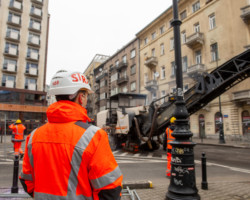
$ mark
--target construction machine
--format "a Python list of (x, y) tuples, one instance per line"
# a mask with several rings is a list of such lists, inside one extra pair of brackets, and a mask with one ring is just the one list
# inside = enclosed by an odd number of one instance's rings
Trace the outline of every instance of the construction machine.
[[(97, 114), (97, 126), (98, 126), (104, 129), (109, 133), (110, 143), (112, 149), (122, 148), (129, 151), (136, 152), (141, 149), (154, 151), (153, 150), (158, 149), (161, 143), (161, 137), (169, 123), (170, 119), (173, 115), (175, 108), (175, 95), (168, 94), (165, 96), (152, 101), (149, 106), (145, 106), (146, 100), (146, 95), (141, 94), (123, 93), (119, 93), (109, 98), (110, 109), (102, 111)], [(246, 79), (250, 76), (250, 50), (247, 50), (242, 53), (232, 58), (209, 73), (205, 71), (201, 73), (197, 72), (192, 75), (196, 82), (191, 88), (184, 93), (184, 98), (189, 115), (191, 115), (200, 109), (204, 107), (210, 102), (237, 84)]]

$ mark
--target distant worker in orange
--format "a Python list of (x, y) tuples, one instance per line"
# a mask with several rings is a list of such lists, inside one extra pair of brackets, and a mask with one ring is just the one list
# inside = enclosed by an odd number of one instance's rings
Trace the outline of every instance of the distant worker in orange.
[(86, 107), (89, 93), (93, 93), (85, 76), (80, 72), (68, 72), (62, 69), (54, 75), (50, 84), (49, 95), (55, 95), (57, 101), (48, 107), (47, 112), (48, 123), (34, 130), (27, 138), (26, 143), (26, 148), (23, 163), (23, 168), (20, 177), (23, 187), (28, 194), (36, 199), (51, 200), (59, 199), (68, 200), (119, 200), (121, 197), (121, 187), (123, 176), (110, 148), (107, 133), (102, 129), (90, 124), (90, 118), (88, 117)]
[(168, 144), (175, 139), (172, 135), (173, 132), (175, 128), (175, 123), (174, 125), (176, 118), (174, 117), (173, 116), (170, 120), (170, 125), (166, 130), (166, 134), (164, 135), (163, 148), (166, 152), (166, 146), (167, 148), (167, 165), (166, 176), (169, 177), (171, 176), (171, 158), (172, 154), (171, 153), (172, 149), (172, 145)]
[(12, 129), (12, 140), (11, 140), (14, 144), (14, 154), (15, 156), (19, 156), (20, 154), (20, 159), (22, 159), (24, 154), (22, 148), (21, 149), (21, 144), (24, 140), (24, 131), (26, 128), (22, 123), (20, 119), (17, 119), (15, 123), (10, 125), (9, 128)]

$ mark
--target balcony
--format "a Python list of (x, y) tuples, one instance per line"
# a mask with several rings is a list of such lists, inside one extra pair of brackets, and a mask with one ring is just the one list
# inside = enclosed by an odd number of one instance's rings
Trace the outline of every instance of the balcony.
[(33, 30), (34, 31), (41, 32), (41, 24), (38, 22), (34, 22), (34, 21), (30, 23), (29, 29)]
[(117, 81), (117, 83), (118, 85), (126, 82), (129, 80), (128, 76), (124, 76), (120, 77)]
[(30, 0), (33, 2), (38, 4), (43, 5), (43, 0)]
[(21, 25), (21, 17), (13, 15), (9, 17), (8, 20), (8, 24), (13, 25), (20, 27)]
[(14, 57), (18, 56), (18, 52), (17, 48), (12, 48), (10, 47), (5, 49), (5, 54), (9, 55), (10, 56), (14, 56)]
[(146, 57), (145, 62), (144, 64), (148, 67), (151, 68), (156, 67), (158, 63), (157, 57), (151, 56), (153, 57)]
[(42, 18), (42, 10), (38, 8), (34, 7), (32, 7), (31, 10), (30, 15), (38, 18)]
[(193, 48), (195, 47), (203, 44), (204, 42), (203, 33), (197, 32), (187, 37), (185, 45), (186, 44), (189, 48)]
[(197, 64), (190, 66), (187, 68), (187, 72), (188, 76), (193, 77), (197, 74), (204, 74), (202, 73), (206, 72), (206, 68), (204, 64)]
[(150, 91), (154, 90), (152, 91), (154, 91), (158, 89), (157, 81), (155, 80), (149, 80), (151, 81), (147, 81), (146, 84), (145, 89), (146, 89)]
[(21, 2), (13, 0), (10, 2), (9, 9), (12, 10), (22, 12), (23, 7)]
[(35, 61), (39, 60), (39, 54), (36, 52), (29, 52), (27, 56), (28, 59), (35, 60)]
[(3, 71), (11, 73), (16, 73), (17, 69), (17, 68), (16, 64), (11, 63), (7, 63), (3, 65)]
[(238, 101), (249, 101), (250, 97), (250, 90), (246, 90), (242, 91), (238, 91), (233, 93), (233, 100)]
[(36, 46), (40, 46), (40, 38), (35, 36), (30, 36), (29, 39), (28, 44)]
[(120, 70), (127, 67), (128, 66), (127, 62), (123, 62), (119, 63), (119, 65), (115, 68), (118, 70)]
[(100, 80), (106, 76), (108, 76), (108, 74), (107, 70), (105, 70), (103, 71), (95, 77), (95, 82), (99, 82)]
[(20, 40), (20, 36), (19, 32), (15, 31), (8, 30), (6, 36), (7, 39), (14, 41), (19, 41)]
[(246, 6), (242, 8), (241, 7), (242, 12), (241, 17), (246, 24), (249, 24), (250, 22), (250, 5), (248, 5)]

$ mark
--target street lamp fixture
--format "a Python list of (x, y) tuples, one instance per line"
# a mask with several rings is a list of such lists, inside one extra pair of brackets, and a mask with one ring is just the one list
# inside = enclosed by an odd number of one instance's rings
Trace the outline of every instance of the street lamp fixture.
[(178, 0), (173, 0), (173, 20), (171, 23), (173, 27), (174, 31), (175, 58), (176, 68), (176, 86), (177, 90), (175, 107), (174, 115), (176, 118), (175, 125), (175, 129), (172, 135), (176, 139), (170, 143), (172, 146), (171, 176), (170, 183), (166, 197), (167, 200), (199, 200), (200, 198), (196, 186), (195, 169), (193, 148), (196, 144), (191, 140), (192, 134), (189, 129), (189, 124), (188, 120), (189, 114), (187, 110), (183, 95), (183, 87), (182, 64), (181, 54), (180, 33), (180, 26), (182, 22), (178, 18)]

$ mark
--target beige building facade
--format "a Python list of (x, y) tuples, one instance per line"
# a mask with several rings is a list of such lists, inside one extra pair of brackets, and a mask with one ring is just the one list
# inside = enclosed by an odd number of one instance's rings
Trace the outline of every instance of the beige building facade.
[[(182, 22), (180, 27), (181, 37), (182, 60), (183, 74), (183, 90), (186, 91), (194, 85), (193, 72), (198, 70), (202, 72), (210, 72), (233, 57), (241, 53), (250, 47), (250, 28), (249, 24), (250, 8), (250, 2), (246, 0), (237, 1), (233, 0), (179, 0), (179, 17)], [(174, 34), (171, 25), (171, 20), (173, 19), (172, 6), (158, 17), (136, 34), (140, 42), (140, 92), (148, 95), (148, 103), (169, 93), (173, 93), (176, 89), (174, 53)], [(250, 82), (248, 78), (221, 95), (221, 105), (225, 137), (249, 136), (250, 132)], [(219, 100), (217, 97), (205, 107), (194, 114), (190, 118), (190, 127), (195, 136), (204, 137), (218, 137), (218, 128), (220, 123)]]
[(0, 76), (1, 83), (0, 90), (0, 108), (1, 118), (5, 117), (7, 120), (12, 121), (19, 118), (28, 125), (28, 129), (33, 129), (33, 124), (45, 122), (46, 116), (46, 111), (47, 107), (46, 100), (45, 84), (46, 78), (47, 56), (48, 41), (49, 21), (48, 4), (48, 0), (2, 0), (0, 3), (0, 60), (1, 67)]

